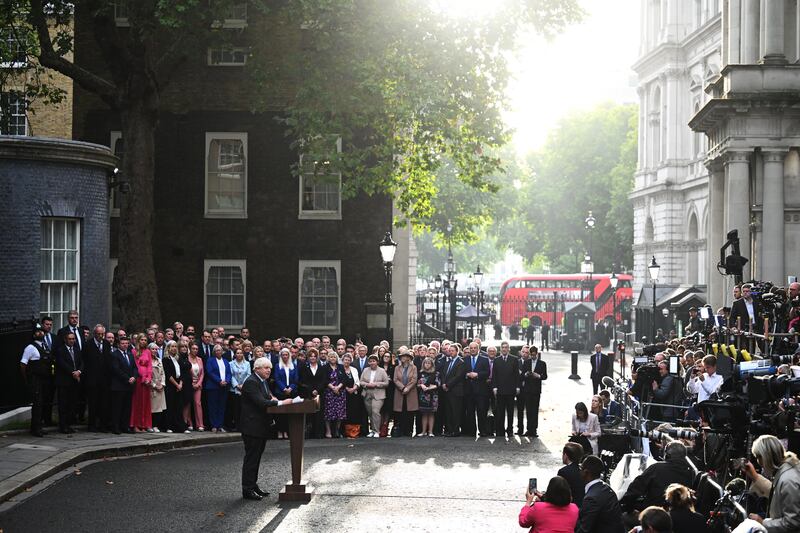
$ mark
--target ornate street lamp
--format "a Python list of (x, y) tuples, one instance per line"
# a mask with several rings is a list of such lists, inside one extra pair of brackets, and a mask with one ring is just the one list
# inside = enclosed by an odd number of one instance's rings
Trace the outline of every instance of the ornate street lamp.
[[(589, 241), (588, 256), (590, 261), (593, 254), (592, 243), (592, 235), (596, 224), (596, 220), (593, 216), (592, 211), (589, 211), (587, 217), (584, 222), (585, 222), (585, 228), (587, 232), (589, 237)], [(593, 267), (588, 273), (589, 286), (590, 294), (590, 301), (594, 302), (595, 300), (594, 289), (592, 281), (593, 281)]]
[(379, 244), (379, 248), (384, 267), (385, 279), (386, 284), (385, 287), (386, 318), (385, 331), (385, 336), (391, 347), (392, 343), (391, 334), (391, 317), (392, 295), (392, 284), (391, 282), (393, 261), (397, 247), (397, 243), (393, 241), (391, 232), (386, 232), (383, 239)]
[(616, 311), (616, 293), (619, 281), (619, 278), (617, 278), (616, 274), (613, 270), (609, 281), (612, 289), (612, 324), (613, 346), (614, 352), (617, 352), (616, 345), (616, 326), (617, 322)]
[(656, 302), (656, 288), (660, 270), (660, 266), (656, 261), (656, 259), (653, 255), (650, 265), (648, 265), (649, 274), (652, 281), (652, 294), (653, 304), (652, 314), (651, 343), (655, 343), (656, 323), (656, 313), (657, 309)]

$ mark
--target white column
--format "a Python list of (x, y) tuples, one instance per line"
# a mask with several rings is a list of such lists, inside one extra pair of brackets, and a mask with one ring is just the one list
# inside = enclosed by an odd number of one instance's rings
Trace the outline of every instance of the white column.
[(762, 62), (766, 64), (783, 64), (787, 63), (784, 51), (784, 26), (785, 4), (785, 0), (765, 0), (765, 25), (764, 54)]
[[(741, 255), (752, 261), (750, 246), (750, 208), (749, 185), (750, 178), (749, 165), (749, 159), (753, 155), (749, 152), (728, 152), (726, 163), (725, 206), (725, 233), (737, 228), (740, 241)], [(746, 265), (744, 275), (748, 279), (749, 265)]]
[(762, 151), (764, 166), (763, 197), (763, 222), (761, 240), (761, 271), (763, 279), (770, 280), (777, 284), (783, 283), (784, 273), (784, 161), (787, 150), (781, 150), (769, 151)]
[(721, 59), (722, 63), (721, 68), (729, 64), (729, 51), (728, 47), (729, 37), (729, 23), (730, 19), (729, 4), (729, 0), (723, 0), (721, 11), (722, 42), (721, 51)]
[(726, 304), (725, 295), (726, 286), (724, 280), (717, 271), (716, 266), (719, 261), (719, 250), (724, 242), (725, 228), (725, 170), (722, 163), (716, 162), (709, 168), (709, 205), (708, 222), (706, 230), (707, 234), (707, 273), (706, 277), (708, 281), (708, 301), (715, 310)]
[(747, 64), (756, 64), (760, 58), (760, 35), (760, 0), (744, 0), (743, 24), (743, 39), (742, 48), (743, 52), (742, 63)]
[(741, 0), (729, 0), (728, 9), (728, 64), (737, 64), (741, 63), (741, 57), (740, 53), (741, 43)]

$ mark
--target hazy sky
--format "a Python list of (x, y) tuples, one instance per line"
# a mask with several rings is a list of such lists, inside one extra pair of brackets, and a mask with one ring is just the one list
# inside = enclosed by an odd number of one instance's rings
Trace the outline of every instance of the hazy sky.
[(515, 130), (514, 143), (520, 155), (541, 146), (546, 139), (548, 131), (565, 115), (573, 109), (587, 109), (603, 101), (612, 101), (620, 103), (637, 102), (634, 78), (631, 66), (638, 57), (639, 35), (639, 0), (580, 0), (587, 14), (583, 22), (569, 28), (549, 42), (533, 34), (523, 41), (523, 47), (512, 61), (511, 68), (514, 78), (509, 85), (509, 98), (511, 109), (506, 115), (507, 124)]

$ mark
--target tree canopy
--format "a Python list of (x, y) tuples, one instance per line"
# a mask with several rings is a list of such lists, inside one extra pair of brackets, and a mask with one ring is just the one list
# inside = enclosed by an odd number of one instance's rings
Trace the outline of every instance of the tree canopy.
[[(295, 90), (282, 113), (287, 135), (298, 148), (335, 134), (342, 137), (344, 148), (340, 154), (328, 147), (327, 162), (343, 173), (345, 193), (389, 194), (395, 199), (402, 219), (420, 228), (442, 231), (441, 202), (434, 201), (441, 186), (436, 174), (446, 163), (460, 182), (476, 190), (491, 191), (496, 187), (487, 177), (501, 171), (501, 161), (491, 154), (509, 138), (501, 118), (508, 75), (505, 54), (513, 48), (518, 31), (527, 26), (550, 35), (582, 16), (576, 0), (506, 0), (489, 16), (478, 19), (442, 17), (427, 0), (294, 0), (290, 2), (211, 0), (10, 0), (0, 3), (0, 20), (16, 35), (26, 37), (16, 40), (33, 65), (62, 73), (98, 97), (119, 114), (127, 154), (122, 169), (138, 199), (122, 206), (120, 214), (120, 249), (138, 251), (119, 255), (119, 282), (114, 289), (125, 323), (138, 326), (161, 319), (152, 253), (153, 211), (154, 139), (164, 88), (183, 74), (187, 55), (206, 48), (209, 43), (227, 39), (221, 22), (228, 10), (245, 3), (253, 14), (276, 21), (300, 36), (292, 46), (251, 58), (247, 68), (268, 94), (270, 80), (290, 80)], [(78, 65), (69, 59), (74, 46), (71, 23), (74, 12), (89, 23), (80, 26), (100, 53), (102, 66)], [(43, 76), (25, 76), (25, 95), (57, 99), (59, 95)], [(470, 229), (457, 225), (452, 237), (456, 241), (470, 239)], [(122, 29), (115, 24), (115, 10), (124, 9), (128, 25)], [(265, 109), (254, 97), (253, 110)]]

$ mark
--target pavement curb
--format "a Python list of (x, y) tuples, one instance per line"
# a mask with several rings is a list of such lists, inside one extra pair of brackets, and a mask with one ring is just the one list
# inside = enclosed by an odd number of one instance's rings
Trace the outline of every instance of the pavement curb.
[(131, 456), (213, 444), (219, 444), (237, 442), (241, 439), (240, 433), (228, 433), (226, 434), (210, 434), (192, 438), (176, 439), (169, 437), (157, 440), (151, 440), (119, 445), (90, 446), (74, 450), (66, 450), (44, 460), (5, 480), (0, 483), (0, 503), (6, 502), (16, 495), (58, 473), (63, 470), (82, 462), (106, 458)]

